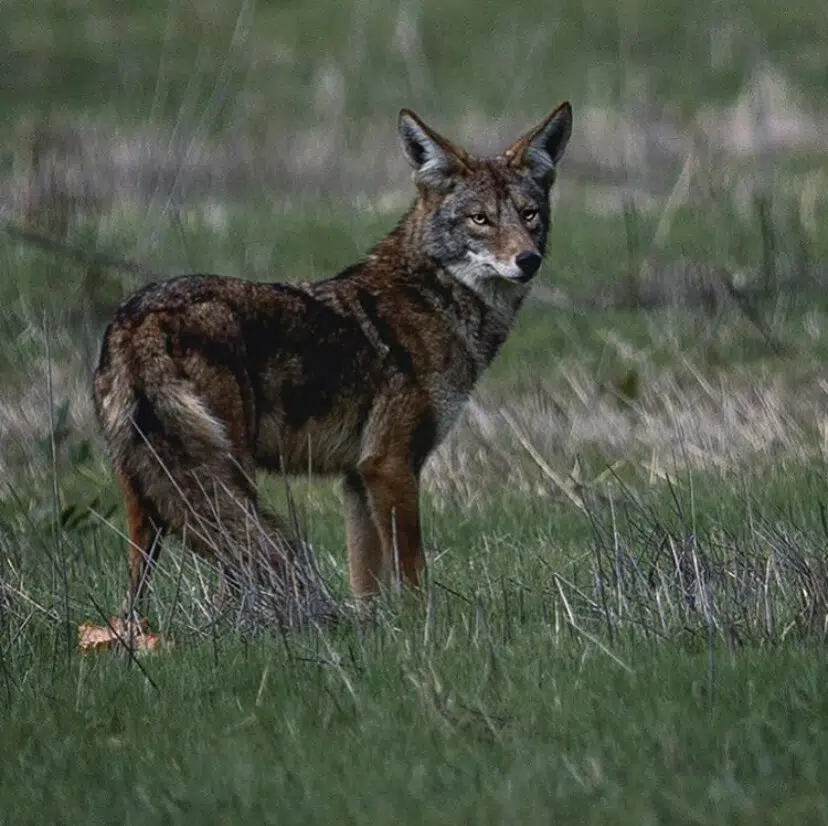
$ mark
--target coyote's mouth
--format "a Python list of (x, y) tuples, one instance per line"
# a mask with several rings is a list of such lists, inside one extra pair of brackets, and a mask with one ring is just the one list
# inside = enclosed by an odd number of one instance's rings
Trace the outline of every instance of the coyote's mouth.
[(512, 262), (506, 262), (499, 260), (489, 253), (469, 250), (463, 264), (456, 268), (455, 272), (461, 280), (470, 282), (477, 281), (481, 282), (497, 280), (504, 282), (526, 284), (535, 276), (536, 272), (526, 272)]

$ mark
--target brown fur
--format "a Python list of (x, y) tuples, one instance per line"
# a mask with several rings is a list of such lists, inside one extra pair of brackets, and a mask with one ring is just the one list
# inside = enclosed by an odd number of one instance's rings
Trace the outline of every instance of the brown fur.
[(122, 304), (105, 334), (94, 380), (95, 405), (126, 500), (131, 540), (130, 604), (137, 602), (163, 532), (185, 533), (195, 548), (226, 563), (262, 550), (283, 570), (295, 550), (279, 520), (258, 505), (254, 476), (257, 469), (342, 474), (351, 584), (357, 596), (373, 595), (397, 570), (409, 583), (419, 583), (424, 563), (418, 509), (420, 471), (428, 455), (447, 433), (479, 376), (505, 340), (545, 250), (549, 216), (548, 193), (571, 129), (571, 109), (564, 104), (499, 157), (477, 158), (453, 146), (406, 109), (400, 115), (400, 132), (418, 190), (418, 199), (399, 225), (363, 260), (329, 280), (308, 284), (264, 284), (206, 275), (185, 276), (143, 288)]

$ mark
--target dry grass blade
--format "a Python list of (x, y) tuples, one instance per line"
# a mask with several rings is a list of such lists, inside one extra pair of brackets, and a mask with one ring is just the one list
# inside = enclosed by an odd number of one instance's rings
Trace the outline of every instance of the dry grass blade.
[(576, 620), (576, 616), (568, 600), (559, 577), (555, 575), (554, 580), (562, 602), (564, 605), (567, 618), (569, 624), (576, 632), (598, 648), (601, 651), (629, 674), (634, 674), (634, 669), (625, 662), (602, 642), (599, 638), (582, 628)]
[(548, 479), (577, 507), (581, 510), (585, 511), (585, 506), (581, 497), (573, 483), (566, 480), (558, 474), (554, 470), (544, 459), (540, 453), (526, 436), (521, 431), (514, 419), (506, 409), (500, 409), (500, 415), (506, 421), (515, 437)]

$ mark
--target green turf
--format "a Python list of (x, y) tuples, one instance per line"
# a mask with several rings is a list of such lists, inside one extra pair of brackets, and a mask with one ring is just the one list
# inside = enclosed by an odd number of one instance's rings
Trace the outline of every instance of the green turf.
[(700, 6), (670, 0), (655, 7), (633, 0), (612, 4), (602, 1), (567, 0), (551, 9), (539, 3), (509, 4), (496, 0), (469, 4), (456, 0), (389, 9), (352, 0), (334, 5), (271, 2), (191, 5), (157, 1), (122, 8), (97, 0), (80, 5), (55, 0), (40, 3), (36, 17), (25, 6), (5, 4), (0, 13), (0, 42), (8, 58), (0, 109), (16, 114), (60, 110), (68, 114), (79, 100), (86, 109), (133, 122), (181, 117), (194, 124), (204, 110), (216, 104), (216, 129), (231, 124), (240, 111), (264, 124), (276, 116), (306, 120), (314, 115), (308, 105), (321, 66), (338, 66), (348, 92), (347, 114), (356, 119), (396, 110), (402, 100), (450, 112), (471, 100), (492, 114), (513, 108), (517, 98), (524, 107), (548, 108), (561, 96), (607, 104), (644, 90), (657, 106), (669, 104), (691, 113), (702, 99), (726, 99), (740, 92), (746, 74), (764, 63), (784, 65), (792, 80), (814, 103), (822, 103), (825, 80), (822, 50), (828, 28), (820, 0), (806, 0), (783, 10), (760, 1), (722, 0)]
[(535, 622), (507, 642), (435, 638), (435, 649), (426, 650), (412, 627), (359, 648), (340, 640), (340, 663), (295, 641), (289, 656), (277, 639), (214, 653), (208, 644), (175, 652), (150, 664), (157, 689), (149, 688), (137, 670), (114, 660), (87, 660), (32, 675), (27, 701), (12, 700), (13, 728), (4, 727), (2, 795), (9, 822), (34, 824), (50, 813), (52, 822), (215, 823), (399, 822), (404, 823), (665, 823), (825, 822), (826, 660), (821, 648), (716, 651), (714, 656), (671, 649), (628, 651), (636, 672), (630, 674), (596, 652), (571, 641), (556, 646), (549, 629)]

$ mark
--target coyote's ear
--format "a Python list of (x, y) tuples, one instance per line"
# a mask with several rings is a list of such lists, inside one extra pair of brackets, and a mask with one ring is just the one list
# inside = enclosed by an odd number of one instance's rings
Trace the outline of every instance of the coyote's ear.
[(398, 128), (406, 158), (415, 170), (414, 179), (418, 186), (429, 188), (439, 188), (445, 186), (450, 176), (465, 167), (466, 154), (430, 128), (412, 111), (403, 108), (399, 115)]
[(551, 184), (556, 166), (564, 151), (572, 131), (572, 110), (569, 102), (563, 102), (540, 124), (515, 142), (505, 153), (511, 165), (528, 169), (531, 176), (546, 186)]

